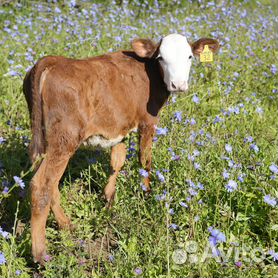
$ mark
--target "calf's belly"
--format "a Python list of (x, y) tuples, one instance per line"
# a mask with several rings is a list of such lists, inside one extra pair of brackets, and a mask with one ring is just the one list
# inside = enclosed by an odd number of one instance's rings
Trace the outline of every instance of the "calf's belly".
[(83, 145), (86, 147), (95, 147), (108, 148), (113, 146), (119, 143), (123, 140), (124, 136), (120, 135), (115, 138), (109, 139), (106, 138), (100, 135), (94, 135), (90, 137), (85, 141), (84, 140)]

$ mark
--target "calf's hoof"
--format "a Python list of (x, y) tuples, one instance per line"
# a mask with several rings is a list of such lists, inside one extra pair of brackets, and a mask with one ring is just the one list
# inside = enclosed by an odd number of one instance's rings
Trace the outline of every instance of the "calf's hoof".
[(43, 252), (39, 252), (37, 253), (33, 252), (33, 256), (34, 262), (40, 264), (42, 266), (44, 266), (46, 262), (50, 261), (51, 257), (45, 253), (47, 252), (45, 251), (41, 251)]
[(67, 223), (59, 224), (59, 229), (63, 230), (67, 230), (72, 231), (76, 230), (76, 225), (70, 222)]
[(146, 196), (150, 195), (152, 191), (150, 187), (146, 189), (145, 194)]
[(76, 225), (75, 225), (71, 222), (69, 218), (66, 218), (62, 221), (58, 221), (58, 223), (59, 229), (72, 231), (76, 229)]
[(113, 192), (105, 190), (104, 194), (103, 198), (104, 196), (104, 198), (107, 202), (105, 206), (107, 209), (111, 209), (113, 205), (115, 195), (115, 191)]
[(107, 200), (107, 202), (105, 206), (107, 209), (111, 209), (113, 205), (114, 199), (115, 198), (111, 198), (113, 199)]

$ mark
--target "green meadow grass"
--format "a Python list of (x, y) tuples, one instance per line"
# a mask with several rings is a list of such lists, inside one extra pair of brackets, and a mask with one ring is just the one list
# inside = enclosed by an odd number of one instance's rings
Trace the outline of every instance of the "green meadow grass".
[[(246, 277), (277, 277), (278, 267), (278, 191), (277, 130), (278, 126), (277, 45), (277, 5), (270, 1), (175, 1), (152, 1), (150, 5), (143, 1), (124, 3), (77, 1), (77, 6), (54, 2), (20, 1), (0, 6), (0, 46), (0, 227), (0, 277)], [(152, 193), (146, 197), (141, 186), (140, 169), (137, 152), (138, 142), (137, 134), (133, 133), (126, 140), (129, 156), (118, 178), (116, 199), (112, 210), (106, 210), (102, 192), (109, 176), (109, 150), (79, 150), (71, 160), (60, 183), (63, 207), (77, 228), (72, 232), (59, 230), (52, 213), (47, 220), (47, 244), (49, 259), (44, 268), (33, 263), (31, 253), (29, 183), (33, 175), (28, 156), (28, 143), (31, 136), (28, 111), (22, 91), (22, 81), (27, 69), (39, 58), (45, 55), (62, 55), (79, 58), (96, 55), (118, 49), (129, 49), (131, 39), (137, 37), (148, 37), (157, 40), (162, 36), (174, 32), (186, 34), (190, 41), (204, 36), (217, 38), (221, 44), (221, 51), (215, 56), (213, 64), (201, 64), (196, 58), (192, 66), (189, 92), (172, 96), (161, 112), (159, 128), (168, 128), (165, 135), (157, 135), (153, 147), (152, 182)], [(15, 183), (14, 176), (21, 177), (25, 184), (24, 190)], [(227, 183), (237, 185), (231, 193), (227, 189)], [(217, 240), (216, 245), (208, 243)]]

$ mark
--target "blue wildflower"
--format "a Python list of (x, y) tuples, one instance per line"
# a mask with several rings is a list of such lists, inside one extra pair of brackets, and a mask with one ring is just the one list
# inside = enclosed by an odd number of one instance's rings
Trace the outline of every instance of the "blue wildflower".
[(54, 11), (57, 13), (61, 13), (61, 10), (57, 7), (55, 7)]
[(156, 131), (157, 135), (166, 135), (168, 132), (168, 128), (162, 128), (156, 127)]
[(263, 115), (263, 109), (261, 107), (257, 107), (256, 112), (261, 115), (262, 113)]
[(70, 0), (68, 3), (69, 6), (71, 7), (75, 7), (76, 5), (76, 0)]
[(238, 185), (237, 184), (234, 180), (229, 180), (227, 186), (226, 184), (226, 189), (228, 192), (232, 192), (236, 190)]
[(189, 161), (194, 161), (195, 160), (195, 156), (193, 155), (188, 154), (188, 156), (187, 156)]
[(0, 144), (2, 144), (7, 140), (1, 136), (0, 137)]
[(110, 254), (108, 258), (110, 262), (113, 262), (114, 260), (114, 256)]
[(189, 185), (191, 187), (195, 188), (196, 187), (194, 182), (190, 179), (187, 179), (186, 181)]
[(193, 97), (192, 96), (192, 101), (197, 104), (201, 103), (200, 102), (200, 99), (199, 98), (195, 93)]
[(250, 149), (255, 151), (257, 153), (259, 151), (259, 147), (255, 144), (251, 144), (250, 147)]
[[(86, 33), (84, 34), (88, 35), (92, 35), (93, 33), (92, 29), (90, 28), (84, 32)], [(116, 38), (115, 37), (115, 39), (116, 39)]]
[(23, 189), (24, 189), (25, 185), (23, 181), (20, 177), (16, 176), (13, 177), (13, 178), (16, 184), (19, 185), (20, 188)]
[(180, 156), (176, 154), (172, 151), (170, 151), (171, 155), (171, 160), (176, 161), (180, 160)]
[(199, 190), (203, 190), (204, 188), (203, 184), (199, 182), (197, 183), (197, 187)]
[(176, 96), (172, 96), (172, 103), (176, 103), (176, 99), (177, 97)]
[(147, 178), (149, 175), (148, 171), (147, 171), (144, 169), (139, 169), (139, 174), (143, 177)]
[(193, 199), (189, 196), (187, 198), (186, 196), (186, 201), (189, 202)]
[(161, 201), (165, 200), (166, 196), (166, 194), (161, 194), (163, 195), (156, 195), (155, 197), (157, 201)]
[(174, 209), (172, 208), (169, 209), (169, 214), (173, 215), (174, 213)]
[(224, 179), (228, 179), (230, 175), (225, 168), (222, 174)]
[(90, 158), (87, 159), (87, 160), (89, 164), (95, 164), (97, 161), (98, 160), (94, 157)]
[(1, 226), (0, 229), (0, 233), (4, 238), (8, 238), (9, 237), (9, 233), (5, 231), (4, 232)]
[(176, 121), (181, 122), (182, 120), (182, 112), (178, 111), (174, 113), (174, 118)]
[(244, 182), (244, 177), (247, 175), (243, 174), (241, 174), (238, 176), (238, 180), (241, 182)]
[(239, 73), (238, 72), (234, 72), (234, 74), (233, 74), (235, 78), (239, 77)]
[(276, 74), (277, 72), (277, 68), (275, 64), (272, 64), (271, 67), (271, 72), (272, 74)]
[(163, 174), (161, 172), (157, 170), (156, 173), (156, 174), (158, 178), (161, 182), (165, 182), (165, 178)]
[(212, 1), (208, 2), (207, 3), (207, 7), (211, 7), (215, 6), (215, 3)]
[(174, 223), (173, 223), (169, 225), (169, 228), (176, 230), (178, 227), (178, 225)]
[(221, 118), (221, 117), (217, 115), (214, 120), (213, 123), (214, 124), (218, 123), (219, 122), (223, 122), (223, 118)]
[(195, 156), (199, 156), (200, 154), (200, 150), (199, 152), (196, 148), (193, 152), (194, 157)]
[(137, 267), (137, 269), (136, 267), (134, 271), (135, 275), (141, 275), (143, 272), (141, 268)]
[(211, 236), (215, 238), (217, 241), (218, 242), (226, 242), (226, 238), (224, 234), (225, 233), (223, 233), (220, 231), (216, 229), (213, 229), (211, 233)]
[(228, 162), (228, 166), (231, 168), (234, 168), (235, 166), (235, 164), (233, 160), (229, 160)]
[(143, 191), (147, 191), (147, 187), (142, 183), (140, 183), (140, 185)]
[(235, 265), (239, 268), (242, 266), (242, 262), (241, 261), (237, 261), (236, 263), (235, 261)]
[(6, 185), (3, 189), (2, 194), (4, 194), (4, 195), (8, 193), (9, 191), (9, 189)]
[(228, 144), (225, 145), (225, 150), (229, 153), (233, 152), (232, 151), (232, 146)]
[(265, 195), (264, 198), (264, 202), (273, 207), (274, 207), (278, 204), (277, 203), (276, 199), (272, 197), (269, 195)]
[(218, 245), (217, 244), (217, 243), (226, 242), (226, 238), (225, 234), (221, 232), (221, 231), (217, 229), (212, 229), (214, 228), (210, 227), (208, 229), (211, 235), (209, 238), (209, 242), (214, 246)]
[(195, 125), (196, 124), (196, 120), (193, 118), (191, 118), (190, 121), (190, 125)]
[(272, 257), (274, 261), (278, 261), (278, 252), (276, 252), (273, 250), (269, 250), (268, 254), (269, 252), (269, 256), (270, 254), (271, 256)]
[(254, 139), (253, 138), (252, 136), (246, 136), (248, 137), (244, 138), (244, 143), (249, 142), (247, 143), (252, 143)]
[(269, 165), (269, 169), (275, 174), (278, 174), (278, 169), (277, 165), (273, 164), (270, 166)]
[(199, 163), (195, 162), (194, 163), (194, 168), (197, 170), (201, 170), (201, 165)]
[(179, 204), (183, 207), (188, 208), (188, 205), (184, 202), (181, 201)]
[(13, 77), (21, 74), (18, 73), (18, 72), (12, 69), (13, 70), (11, 70), (4, 75), (7, 76), (9, 75)]
[(45, 255), (44, 258), (45, 261), (47, 262), (52, 260), (52, 257), (49, 255)]
[(0, 253), (0, 265), (2, 265), (6, 263), (5, 255), (1, 252)]
[(188, 191), (191, 196), (195, 196), (199, 193), (192, 188), (189, 188)]

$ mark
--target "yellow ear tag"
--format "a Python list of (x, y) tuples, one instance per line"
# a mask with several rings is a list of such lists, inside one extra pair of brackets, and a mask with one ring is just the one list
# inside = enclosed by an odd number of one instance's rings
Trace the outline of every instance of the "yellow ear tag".
[(213, 62), (213, 52), (210, 50), (208, 45), (205, 45), (203, 50), (200, 54), (200, 61), (204, 63), (209, 62)]

